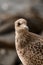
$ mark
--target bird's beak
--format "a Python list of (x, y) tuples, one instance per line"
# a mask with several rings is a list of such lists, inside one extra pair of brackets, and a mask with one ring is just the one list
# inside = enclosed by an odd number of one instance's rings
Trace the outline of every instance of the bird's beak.
[(28, 26), (24, 25), (24, 28), (29, 29)]

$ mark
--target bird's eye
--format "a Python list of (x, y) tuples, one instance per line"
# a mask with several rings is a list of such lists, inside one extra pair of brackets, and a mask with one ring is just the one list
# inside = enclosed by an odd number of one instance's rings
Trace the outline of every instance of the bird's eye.
[(22, 23), (18, 23), (18, 26), (22, 25), (20, 24)]

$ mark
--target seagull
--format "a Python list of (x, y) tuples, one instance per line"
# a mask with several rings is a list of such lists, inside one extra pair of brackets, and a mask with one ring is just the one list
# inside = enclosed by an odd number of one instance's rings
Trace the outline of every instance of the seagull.
[(27, 25), (27, 21), (25, 19), (21, 18), (22, 19), (17, 19), (19, 20), (15, 21), (14, 26), (15, 24), (15, 45), (18, 56), (21, 61), (23, 65), (43, 65), (43, 38), (40, 36), (36, 34), (29, 31), (29, 27)]

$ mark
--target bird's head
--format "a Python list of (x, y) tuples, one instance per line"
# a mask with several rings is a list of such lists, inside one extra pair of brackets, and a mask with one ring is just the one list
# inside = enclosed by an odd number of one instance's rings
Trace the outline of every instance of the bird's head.
[(28, 29), (27, 22), (25, 19), (21, 18), (22, 19), (18, 19), (15, 23), (15, 30), (18, 31), (25, 29)]

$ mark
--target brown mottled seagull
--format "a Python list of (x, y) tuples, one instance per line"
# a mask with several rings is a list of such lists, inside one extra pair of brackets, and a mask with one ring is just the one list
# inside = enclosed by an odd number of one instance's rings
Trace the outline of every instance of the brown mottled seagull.
[(26, 20), (21, 18), (22, 19), (18, 19), (15, 23), (15, 44), (17, 53), (20, 59), (23, 64), (24, 65), (43, 65), (43, 38), (40, 36), (31, 32), (29, 32), (29, 29), (27, 25), (27, 21)]

